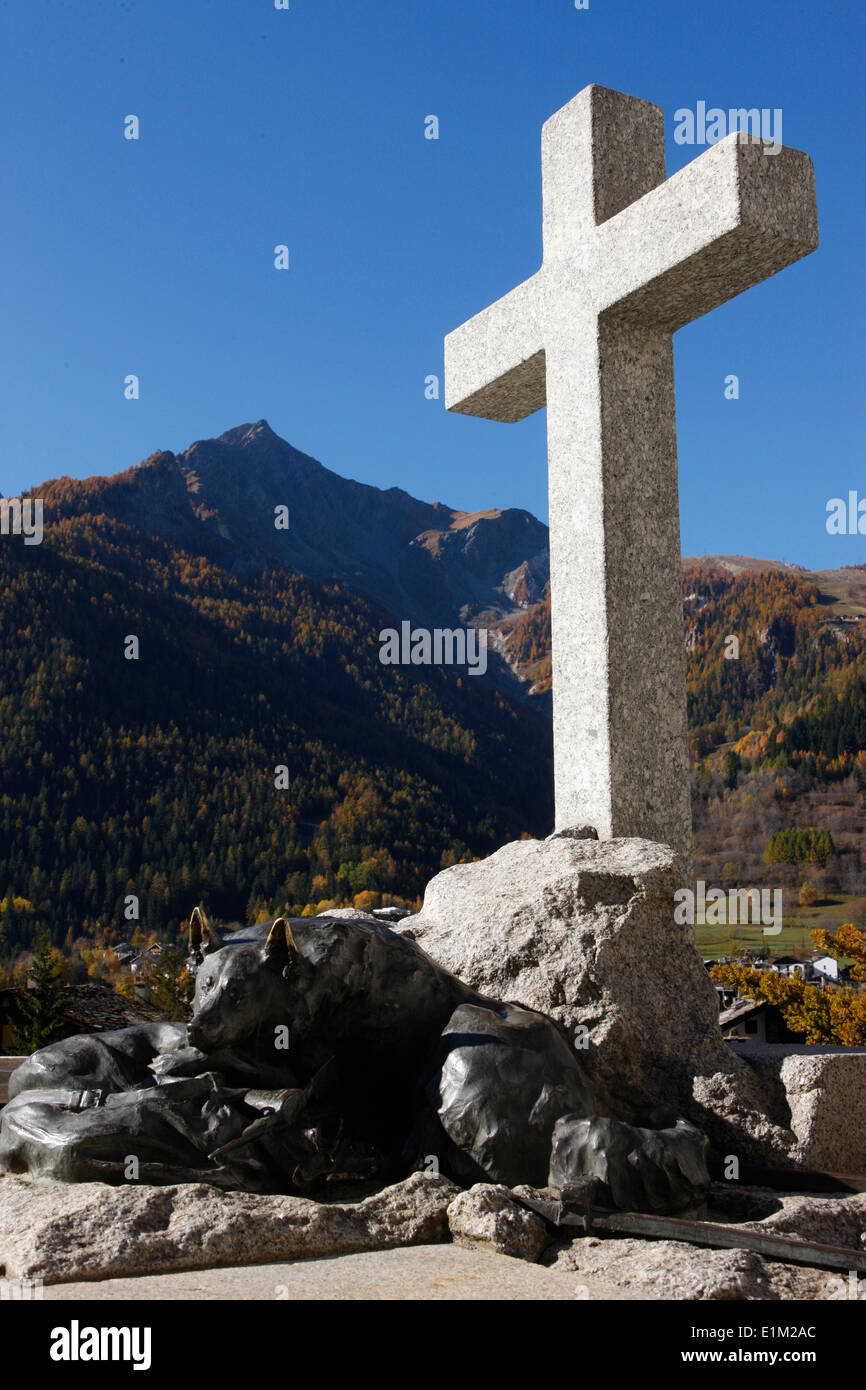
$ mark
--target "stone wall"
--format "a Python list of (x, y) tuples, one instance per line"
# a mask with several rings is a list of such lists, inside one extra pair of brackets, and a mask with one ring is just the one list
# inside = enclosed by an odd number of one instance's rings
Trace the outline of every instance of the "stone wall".
[(771, 1045), (735, 1044), (731, 1047), (763, 1081), (783, 1093), (788, 1115), (788, 1125), (796, 1140), (789, 1157), (798, 1165), (812, 1170), (866, 1178), (866, 1048), (852, 1048), (778, 1044)]
[(641, 839), (597, 840), (592, 830), (575, 828), (539, 841), (513, 841), (483, 861), (447, 868), (428, 884), (421, 912), (398, 925), (432, 957), (480, 992), (537, 1009), (554, 1018), (578, 1051), (595, 1091), (598, 1113), (633, 1122), (654, 1111), (675, 1110), (705, 1130), (717, 1157), (737, 1156), (742, 1163), (797, 1167), (866, 1175), (866, 1049), (825, 1049), (725, 1044), (719, 1028), (716, 992), (694, 945), (694, 929), (674, 923), (674, 893), (681, 881), (677, 857), (668, 847)]

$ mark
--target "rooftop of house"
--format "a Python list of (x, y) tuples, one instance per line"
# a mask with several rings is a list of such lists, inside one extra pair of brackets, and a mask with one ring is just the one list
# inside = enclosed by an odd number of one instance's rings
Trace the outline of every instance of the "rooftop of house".
[(130, 999), (120, 995), (108, 985), (101, 982), (90, 982), (68, 987), (69, 1002), (63, 1011), (70, 1022), (80, 1023), (82, 1031), (100, 1031), (129, 1026), (141, 1022), (156, 1020), (163, 1017), (158, 1009), (139, 999)]
[(719, 1025), (723, 1029), (734, 1025), (746, 1019), (766, 1011), (769, 1007), (766, 1001), (757, 1002), (746, 999), (737, 1002), (727, 1009), (722, 1011), (719, 1016)]
[[(79, 1032), (107, 1031), (161, 1018), (162, 1014), (157, 1008), (139, 999), (130, 999), (116, 993), (110, 985), (97, 981), (68, 986), (63, 990), (64, 1018), (72, 1030)], [(0, 1011), (7, 1012), (12, 1008), (21, 991), (14, 987), (0, 990)]]

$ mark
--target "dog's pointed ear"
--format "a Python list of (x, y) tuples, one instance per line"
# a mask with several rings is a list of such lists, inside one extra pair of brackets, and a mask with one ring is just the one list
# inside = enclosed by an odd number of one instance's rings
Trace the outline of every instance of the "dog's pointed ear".
[(293, 936), (290, 924), (286, 918), (278, 918), (271, 928), (265, 944), (265, 952), (268, 957), (287, 960), (292, 953), (300, 954), (299, 950)]
[(190, 953), (218, 950), (223, 944), (222, 940), (201, 906), (196, 906), (193, 911), (189, 920), (189, 947)]

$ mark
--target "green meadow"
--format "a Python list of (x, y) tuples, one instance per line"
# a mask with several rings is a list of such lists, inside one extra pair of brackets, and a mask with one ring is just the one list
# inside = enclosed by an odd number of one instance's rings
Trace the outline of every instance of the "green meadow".
[(866, 896), (835, 894), (809, 908), (800, 907), (793, 892), (784, 894), (783, 905), (790, 911), (785, 911), (781, 930), (777, 934), (765, 935), (762, 925), (709, 925), (699, 920), (695, 928), (697, 950), (705, 957), (738, 954), (745, 949), (763, 946), (771, 957), (794, 955), (808, 958), (815, 947), (809, 933), (818, 928), (834, 931), (845, 922), (860, 922), (866, 909)]

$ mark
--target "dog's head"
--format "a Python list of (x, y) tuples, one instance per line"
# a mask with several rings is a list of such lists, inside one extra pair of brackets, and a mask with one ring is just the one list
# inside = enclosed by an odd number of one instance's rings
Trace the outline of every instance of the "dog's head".
[(234, 1047), (249, 1039), (264, 1022), (279, 1019), (290, 1027), (291, 977), (301, 960), (288, 920), (280, 917), (272, 926), (266, 941), (210, 946), (197, 969), (192, 1018), (188, 1026), (189, 1043), (205, 1052)]

